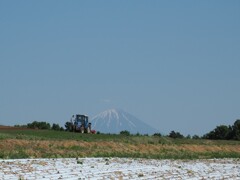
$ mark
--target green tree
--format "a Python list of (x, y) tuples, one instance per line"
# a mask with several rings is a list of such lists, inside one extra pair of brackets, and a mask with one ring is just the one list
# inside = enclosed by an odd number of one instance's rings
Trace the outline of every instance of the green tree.
[(27, 126), (27, 128), (36, 129), (37, 129), (37, 121), (33, 121), (32, 123), (28, 123)]
[(65, 126), (66, 131), (72, 131), (72, 123), (71, 122), (67, 122), (66, 121)]
[(184, 138), (184, 136), (178, 132), (172, 131), (169, 133), (169, 137), (174, 138)]
[(236, 140), (240, 140), (240, 119), (237, 119), (234, 123), (232, 127), (232, 131), (231, 135), (232, 139)]
[(51, 127), (51, 125), (49, 123), (45, 122), (39, 122), (39, 129), (50, 129)]
[(60, 131), (60, 127), (59, 124), (56, 124), (54, 122), (51, 129), (53, 130)]
[(16, 124), (18, 125), (14, 125), (14, 127), (23, 128), (27, 128), (27, 125), (20, 125)]
[(230, 134), (232, 134), (231, 130), (232, 132), (230, 125), (229, 127), (225, 125), (219, 125), (221, 126), (217, 126), (216, 128), (205, 135), (204, 134), (204, 138), (209, 139), (220, 140), (224, 140), (231, 139)]
[(191, 135), (189, 133), (186, 137), (186, 139), (191, 139)]
[(154, 133), (153, 136), (156, 136), (161, 137), (162, 136), (161, 133)]
[(126, 130), (122, 131), (119, 133), (122, 135), (129, 136), (130, 134), (130, 132)]
[(193, 135), (192, 138), (193, 139), (199, 139), (201, 138), (197, 135)]
[(214, 131), (215, 135), (216, 140), (217, 139), (221, 139), (224, 140), (228, 139), (228, 138), (230, 131), (229, 127), (225, 125), (219, 125), (221, 126), (217, 126)]
[(50, 129), (51, 127), (49, 123), (45, 122), (43, 122), (33, 121), (32, 123), (28, 123), (27, 126), (27, 128), (36, 129)]

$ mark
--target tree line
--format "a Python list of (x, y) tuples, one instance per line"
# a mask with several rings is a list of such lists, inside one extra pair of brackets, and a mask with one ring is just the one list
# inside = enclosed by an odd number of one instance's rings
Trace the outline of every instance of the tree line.
[(16, 125), (13, 127), (20, 127), (25, 128), (36, 129), (49, 130), (64, 131), (65, 129), (58, 124), (54, 123), (51, 126), (50, 123), (42, 121), (41, 122), (37, 121), (33, 121), (32, 123), (28, 123), (27, 125)]
[(168, 136), (168, 137), (175, 138), (184, 138), (201, 139), (219, 140), (240, 140), (240, 119), (237, 119), (234, 123), (233, 125), (220, 125), (218, 126), (214, 129), (208, 133), (207, 133), (201, 137), (197, 135), (192, 136), (192, 137), (189, 135), (185, 137), (180, 133), (179, 132), (171, 131)]
[[(172, 131), (167, 135), (165, 136), (172, 138), (176, 139), (176, 138), (180, 139), (184, 138), (189, 139), (201, 139), (220, 140), (240, 140), (240, 119), (238, 119), (233, 123), (235, 124), (227, 126), (225, 125), (220, 125), (208, 133), (207, 133), (201, 137), (197, 135), (190, 136), (190, 135), (185, 136), (180, 133), (181, 132)], [(125, 130), (120, 132), (120, 135), (124, 135), (127, 136), (131, 135), (130, 132)], [(161, 133), (156, 133), (152, 135), (155, 136), (162, 136)], [(142, 134), (137, 133), (136, 135), (138, 136)], [(146, 133), (145, 135), (147, 135)]]
[[(238, 119), (233, 123), (235, 124), (227, 126), (225, 125), (220, 125), (208, 133), (204, 135), (201, 137), (197, 135), (195, 135), (191, 137), (190, 135), (186, 136), (186, 137), (179, 132), (173, 131), (172, 131), (166, 136), (174, 139), (177, 138), (198, 139), (202, 139), (221, 140), (240, 140), (240, 119)], [(61, 127), (59, 124), (53, 123), (51, 126), (50, 123), (41, 121), (42, 122), (34, 121), (31, 123), (26, 124), (28, 125), (15, 125), (15, 127), (20, 127), (24, 128), (37, 129), (54, 130), (59, 131), (71, 131), (71, 127), (70, 129), (71, 124), (70, 122), (66, 122), (65, 124), (65, 128)], [(125, 130), (118, 134), (127, 136), (131, 135), (129, 131)], [(163, 135), (160, 133), (156, 133), (152, 135), (161, 137)], [(142, 134), (137, 133), (136, 136), (140, 136)], [(148, 133), (143, 135), (148, 136)], [(101, 132), (97, 132), (98, 135)]]
[(34, 121), (31, 123), (26, 124), (28, 125), (14, 125), (14, 127), (19, 127), (24, 128), (35, 129), (50, 130), (65, 131), (72, 131), (72, 127), (71, 129), (72, 123), (70, 122), (66, 122), (64, 126), (66, 127), (64, 128), (59, 125), (60, 124), (53, 123), (51, 126), (50, 123), (43, 121)]
[(233, 125), (225, 126), (227, 125), (222, 125), (218, 126), (213, 130), (203, 136), (204, 139), (208, 139), (221, 140), (240, 140), (240, 119), (239, 119), (235, 121)]

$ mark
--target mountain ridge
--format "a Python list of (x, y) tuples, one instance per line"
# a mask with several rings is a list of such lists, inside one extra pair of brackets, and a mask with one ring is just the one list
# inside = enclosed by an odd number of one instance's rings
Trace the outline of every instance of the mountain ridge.
[(124, 111), (124, 110), (117, 108), (113, 108), (104, 111), (93, 117), (91, 123), (92, 121), (92, 128), (103, 133), (115, 133), (113, 134), (119, 133), (122, 131), (126, 130), (133, 134), (137, 133), (144, 134), (152, 134), (157, 132), (159, 131), (155, 129), (143, 121), (140, 120), (134, 116), (129, 113)]

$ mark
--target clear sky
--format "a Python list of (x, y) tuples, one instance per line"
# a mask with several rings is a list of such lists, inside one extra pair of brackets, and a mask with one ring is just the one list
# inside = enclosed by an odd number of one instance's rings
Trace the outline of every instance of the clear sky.
[(111, 108), (121, 108), (156, 128), (163, 134), (167, 134), (172, 130), (179, 131), (185, 135), (204, 134), (221, 124), (230, 125), (240, 117), (240, 0), (216, 0), (154, 1), (141, 0), (123, 1), (93, 1), (63, 0), (23, 1), (13, 0), (11, 1), (0, 1), (0, 124), (9, 125), (30, 123), (35, 120), (63, 124), (70, 119), (71, 115), (78, 113), (88, 114), (90, 118), (104, 110)]

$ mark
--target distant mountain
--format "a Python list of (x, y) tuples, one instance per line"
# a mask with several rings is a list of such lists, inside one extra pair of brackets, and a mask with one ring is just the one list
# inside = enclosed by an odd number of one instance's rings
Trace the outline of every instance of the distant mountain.
[(133, 134), (139, 133), (142, 134), (152, 134), (158, 132), (158, 131), (142, 121), (138, 119), (134, 116), (122, 110), (118, 109), (109, 109), (99, 114), (92, 118), (91, 122), (92, 124), (92, 129), (94, 129), (103, 133), (118, 133), (124, 130), (126, 130)]

